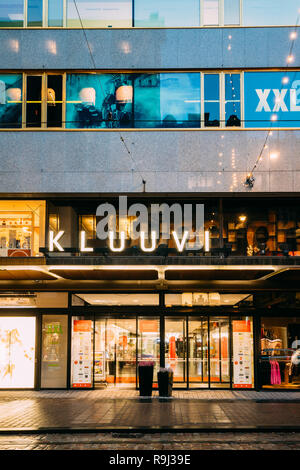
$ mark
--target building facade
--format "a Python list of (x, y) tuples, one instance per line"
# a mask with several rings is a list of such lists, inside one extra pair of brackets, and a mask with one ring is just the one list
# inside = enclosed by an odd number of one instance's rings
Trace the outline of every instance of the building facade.
[(137, 368), (139, 361), (154, 361), (156, 374), (159, 367), (170, 366), (174, 372), (174, 386), (181, 388), (299, 390), (300, 386), (300, 158), (300, 75), (299, 0), (269, 0), (13, 0), (0, 0), (0, 193), (0, 388), (73, 389), (113, 386), (138, 387)]

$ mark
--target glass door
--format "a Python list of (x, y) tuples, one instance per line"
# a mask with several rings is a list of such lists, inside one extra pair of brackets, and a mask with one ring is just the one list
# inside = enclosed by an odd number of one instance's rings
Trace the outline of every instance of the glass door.
[(136, 387), (136, 318), (116, 319), (106, 318), (95, 320), (95, 352), (94, 365), (95, 369), (94, 376), (95, 386), (102, 384), (110, 384), (132, 386)]
[(166, 317), (165, 322), (165, 366), (172, 368), (174, 374), (173, 379), (175, 387), (187, 387), (187, 351), (186, 328), (186, 317)]
[(157, 373), (159, 369), (160, 363), (160, 324), (159, 317), (138, 317), (138, 363), (147, 361), (154, 363), (154, 370), (153, 379), (154, 387), (157, 387)]
[(189, 316), (188, 325), (188, 352), (189, 388), (207, 388), (209, 384), (208, 350), (208, 322), (206, 317), (194, 318)]
[(209, 321), (209, 353), (210, 359), (209, 363), (210, 367), (210, 386), (213, 388), (230, 388), (230, 329), (229, 327), (230, 321), (228, 317), (211, 317)]

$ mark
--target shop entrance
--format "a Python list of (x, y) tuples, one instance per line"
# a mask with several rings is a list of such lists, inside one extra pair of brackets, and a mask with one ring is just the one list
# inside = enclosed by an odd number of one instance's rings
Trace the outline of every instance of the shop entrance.
[(225, 388), (230, 387), (230, 342), (229, 317), (208, 317), (166, 317), (165, 322), (165, 361), (166, 367), (172, 367), (174, 374), (174, 384), (178, 387), (200, 388), (217, 387)]
[(153, 361), (155, 365), (154, 370), (154, 376), (156, 377), (159, 365), (160, 349), (159, 317), (135, 317), (131, 318), (99, 318), (95, 320), (95, 342), (94, 365), (94, 383), (96, 387), (104, 384), (131, 387), (137, 387), (137, 364), (142, 361)]

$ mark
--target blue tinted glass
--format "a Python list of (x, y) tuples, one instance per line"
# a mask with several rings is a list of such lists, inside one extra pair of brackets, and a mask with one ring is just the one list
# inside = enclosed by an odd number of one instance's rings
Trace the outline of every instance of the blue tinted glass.
[(244, 89), (245, 111), (245, 127), (300, 127), (300, 72), (290, 71), (288, 72), (248, 72), (244, 74)]
[(132, 26), (132, 0), (76, 0), (76, 6), (74, 0), (67, 0), (67, 27), (81, 27), (81, 21), (84, 27), (122, 27), (127, 28)]
[(220, 106), (218, 102), (205, 102), (204, 106), (204, 110), (205, 126), (208, 127), (218, 127), (220, 124)]
[(135, 127), (143, 128), (144, 127), (200, 127), (200, 73), (163, 73), (161, 74), (142, 74), (135, 77), (134, 88), (134, 117)]
[(30, 26), (42, 26), (43, 16), (43, 0), (28, 0), (28, 10), (27, 25)]
[(226, 102), (225, 105), (225, 119), (226, 127), (236, 126), (240, 126), (241, 124), (240, 103), (238, 102)]
[(240, 75), (238, 74), (226, 74), (225, 77), (225, 100), (240, 100)]
[(23, 7), (24, 0), (0, 0), (0, 27), (22, 27), (24, 18), (24, 5)]
[(132, 82), (131, 75), (125, 74), (68, 74), (66, 88), (67, 99), (66, 114), (66, 128), (117, 128), (132, 127)]
[(204, 99), (207, 100), (219, 100), (219, 74), (205, 74), (204, 77)]
[(224, 24), (227, 25), (236, 25), (240, 24), (240, 0), (224, 0)]
[(134, 25), (138, 27), (161, 27), (200, 26), (200, 0), (135, 0), (134, 5)]
[(262, 25), (295, 25), (297, 20), (299, 6), (299, 0), (287, 0), (283, 2), (283, 0), (243, 0), (243, 25), (249, 26)]
[(62, 27), (63, 25), (63, 0), (48, 0), (48, 26), (53, 27)]
[(22, 75), (12, 74), (5, 75), (0, 75), (0, 128), (17, 128), (21, 127), (22, 119)]

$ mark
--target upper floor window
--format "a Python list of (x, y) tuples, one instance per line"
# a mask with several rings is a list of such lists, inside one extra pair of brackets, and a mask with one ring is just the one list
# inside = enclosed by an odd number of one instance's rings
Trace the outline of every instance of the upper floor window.
[(100, 129), (115, 128), (220, 128), (233, 127), (256, 128), (300, 128), (300, 70), (282, 70), (280, 71), (224, 71), (163, 72), (149, 73), (144, 72), (124, 73), (62, 73), (52, 72), (10, 73), (0, 74), (0, 129), (35, 128)]
[(0, 0), (0, 27), (38, 27), (111, 28), (151, 27), (158, 28), (183, 27), (242, 26), (296, 25), (300, 0), (288, 0), (283, 4), (282, 0), (75, 0), (44, 0)]

